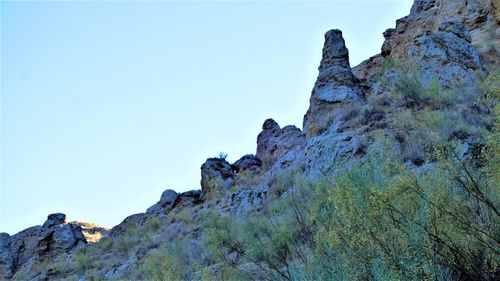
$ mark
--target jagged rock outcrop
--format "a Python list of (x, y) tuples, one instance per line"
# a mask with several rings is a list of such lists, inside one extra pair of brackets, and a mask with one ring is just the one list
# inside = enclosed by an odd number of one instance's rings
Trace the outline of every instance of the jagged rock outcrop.
[(428, 83), (432, 80), (439, 81), (443, 88), (451, 88), (458, 84), (468, 85), (469, 88), (473, 87), (478, 75), (476, 71), (481, 70), (482, 66), (481, 60), (478, 51), (471, 44), (471, 37), (469, 32), (463, 24), (456, 22), (444, 22), (440, 24), (437, 32), (428, 32), (416, 38), (413, 43), (409, 48), (408, 53), (418, 64), (422, 73), (423, 82)]
[(305, 144), (305, 137), (300, 129), (294, 126), (287, 126), (282, 128), (272, 119), (267, 119), (264, 123), (262, 129), (257, 138), (257, 148), (256, 157), (266, 164), (274, 163), (274, 161), (290, 150), (299, 147), (303, 147)]
[(496, 28), (492, 25), (498, 20), (493, 12), (498, 2), (487, 0), (471, 0), (467, 1), (447, 0), (419, 0), (414, 2), (410, 14), (406, 17), (397, 20), (395, 29), (389, 29), (384, 33), (385, 41), (382, 47), (382, 54), (385, 58), (390, 55), (397, 58), (407, 57), (407, 50), (415, 38), (421, 35), (427, 30), (434, 31), (445, 21), (451, 21), (463, 23), (473, 34), (480, 32), (485, 28)]
[(201, 185), (202, 191), (206, 193), (211, 191), (211, 190), (220, 188), (224, 189), (228, 189), (235, 183), (233, 178), (234, 174), (233, 169), (229, 163), (225, 159), (219, 158), (209, 158), (201, 167)]
[(262, 161), (258, 158), (255, 156), (251, 154), (247, 154), (242, 157), (234, 163), (231, 165), (234, 171), (237, 173), (247, 170), (252, 172), (256, 172), (258, 170), (262, 167)]
[(109, 232), (109, 236), (114, 237), (118, 237), (126, 233), (131, 226), (136, 227), (142, 227), (150, 219), (154, 217), (161, 219), (165, 224), (168, 220), (167, 215), (175, 209), (179, 210), (187, 208), (192, 208), (204, 202), (205, 198), (205, 194), (200, 190), (191, 190), (179, 194), (173, 190), (167, 189), (161, 195), (159, 202), (149, 207), (145, 213), (140, 213), (131, 215), (126, 218), (119, 224), (113, 227)]
[(67, 253), (79, 246), (87, 243), (87, 241), (81, 227), (77, 224), (66, 222), (66, 215), (61, 213), (49, 214), (47, 221), (41, 226), (31, 227), (12, 236), (5, 234), (0, 235), (0, 264), (1, 266), (0, 271), (3, 275), (2, 278), (8, 278), (13, 276), (14, 272), (28, 262), (33, 263), (40, 259), (47, 259), (65, 253)]
[(350, 67), (348, 50), (346, 46), (340, 30), (330, 30), (325, 35), (325, 41), (323, 49), (323, 56), (319, 68), (319, 74), (310, 99), (310, 105), (303, 122), (304, 131), (307, 137), (315, 136), (322, 133), (329, 128), (339, 127), (343, 116), (349, 113), (349, 111), (358, 106), (362, 101), (362, 92), (355, 77), (352, 72)]
[[(108, 278), (123, 278), (147, 256), (158, 252), (160, 242), (186, 239), (191, 251), (201, 258), (208, 255), (203, 246), (202, 222), (203, 214), (211, 212), (243, 219), (259, 212), (275, 198), (289, 194), (294, 190), (280, 186), (280, 178), (298, 174), (314, 180), (335, 173), (337, 168), (362, 161), (378, 133), (396, 139), (389, 146), (399, 155), (409, 143), (393, 115), (404, 106), (411, 114), (429, 105), (425, 104), (409, 105), (398, 100), (380, 80), (385, 77), (390, 83), (402, 75), (402, 70), (390, 65), (390, 61), (412, 61), (415, 70), (422, 74), (424, 85), (436, 79), (442, 89), (449, 89), (460, 83), (466, 85), (464, 92), (471, 95), (485, 63), (498, 66), (499, 59), (498, 50), (489, 46), (500, 46), (499, 0), (416, 0), (409, 16), (396, 20), (396, 27), (384, 32), (385, 41), (380, 53), (351, 69), (348, 50), (340, 30), (331, 30), (326, 33), (318, 77), (311, 94), (309, 109), (304, 117), (303, 131), (294, 126), (281, 127), (272, 119), (266, 119), (258, 136), (256, 154), (245, 155), (231, 165), (224, 158), (209, 158), (201, 167), (201, 189), (178, 193), (173, 190), (164, 190), (159, 201), (144, 212), (129, 216), (108, 233), (106, 229), (78, 222), (67, 223), (65, 214), (51, 214), (43, 225), (30, 228), (12, 236), (0, 232), (0, 279), (10, 278), (21, 268), (26, 268), (63, 253), (70, 253), (88, 242), (95, 242), (104, 237), (125, 244), (132, 234), (141, 236), (135, 243), (145, 243), (140, 247), (130, 246), (124, 251), (114, 249), (112, 260), (101, 268), (99, 274)], [(446, 110), (455, 111), (465, 117), (473, 108), (465, 100), (446, 105)], [(420, 170), (431, 166), (421, 158), (408, 164)], [(69, 280), (78, 280), (81, 276), (72, 271)], [(459, 139), (467, 148), (469, 140)], [(417, 147), (419, 154), (424, 147)]]
[(363, 62), (355, 68), (354, 72), (357, 78), (369, 79), (382, 70), (384, 59), (407, 60), (413, 58), (409, 51), (410, 47), (415, 44), (415, 39), (424, 36), (429, 32), (438, 32), (445, 22), (454, 22), (462, 24), (470, 33), (470, 44), (476, 48), (485, 64), (492, 68), (497, 68), (500, 64), (500, 55), (498, 46), (500, 45), (500, 0), (471, 0), (467, 1), (447, 0), (415, 0), (409, 15), (397, 20), (395, 28), (389, 28), (383, 33), (385, 40), (381, 48), (381, 54), (373, 57)]

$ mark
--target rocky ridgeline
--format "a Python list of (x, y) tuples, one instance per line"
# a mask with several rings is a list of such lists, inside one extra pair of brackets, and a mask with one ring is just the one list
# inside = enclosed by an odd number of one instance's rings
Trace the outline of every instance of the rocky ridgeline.
[(95, 241), (96, 237), (106, 236), (108, 232), (106, 228), (79, 222), (67, 222), (65, 214), (58, 213), (49, 215), (45, 223), (41, 226), (35, 226), (22, 231), (10, 237), (7, 233), (0, 233), (0, 277), (5, 278), (9, 278), (13, 276), (15, 272), (31, 266), (41, 260), (54, 258), (53, 257), (64, 253), (68, 253), (78, 247), (82, 247), (90, 241)]
[[(141, 235), (147, 235), (152, 242), (125, 255), (107, 254), (113, 262), (101, 266), (99, 273), (110, 279), (124, 277), (139, 264), (144, 257), (158, 251), (158, 241), (189, 240), (188, 245), (202, 260), (206, 255), (202, 241), (201, 225), (202, 213), (211, 212), (243, 218), (256, 213), (274, 198), (281, 196), (285, 191), (277, 192), (274, 186), (280, 177), (295, 173), (314, 179), (333, 172), (340, 165), (362, 161), (378, 134), (391, 135), (397, 140), (391, 145), (396, 153), (405, 154), (411, 137), (400, 128), (395, 117), (402, 107), (419, 110), (419, 103), (412, 99), (398, 100), (393, 96), (387, 83), (406, 76), (405, 70), (394, 66), (396, 61), (411, 61), (412, 69), (422, 74), (422, 88), (433, 84), (442, 91), (455, 90), (458, 84), (464, 96), (447, 106), (461, 116), (480, 115), (482, 111), (470, 104), (475, 84), (488, 67), (499, 68), (499, 56), (494, 46), (500, 46), (499, 1), (479, 0), (460, 1), (452, 0), (416, 0), (409, 16), (396, 20), (396, 27), (384, 31), (385, 41), (379, 54), (370, 58), (354, 68), (350, 66), (348, 50), (340, 30), (331, 30), (326, 33), (319, 73), (310, 98), (310, 106), (304, 117), (303, 131), (293, 126), (280, 127), (273, 119), (266, 119), (258, 136), (256, 154), (247, 154), (231, 165), (222, 157), (208, 159), (201, 167), (201, 189), (180, 193), (170, 190), (164, 191), (159, 201), (143, 213), (132, 215), (109, 231), (95, 226), (89, 227), (79, 223), (67, 223), (63, 214), (51, 214), (44, 225), (32, 227), (12, 236), (4, 233), (0, 234), (0, 279), (24, 275), (39, 281), (41, 275), (35, 264), (64, 253), (70, 253), (102, 238), (118, 240), (129, 234), (131, 229), (145, 229)], [(474, 134), (451, 131), (449, 136), (463, 142), (466, 154), (474, 142)], [(423, 166), (425, 154), (407, 156), (408, 165)], [(58, 279), (87, 280), (76, 272), (71, 272)], [(474, 126), (485, 126), (478, 121)]]

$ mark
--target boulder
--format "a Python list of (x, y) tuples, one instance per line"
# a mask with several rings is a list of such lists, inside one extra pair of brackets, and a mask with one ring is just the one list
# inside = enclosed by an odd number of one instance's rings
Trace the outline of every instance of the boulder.
[(229, 189), (234, 184), (233, 173), (233, 169), (229, 163), (225, 159), (219, 158), (209, 158), (201, 167), (201, 183), (202, 191), (206, 193), (214, 189)]
[(167, 213), (166, 212), (171, 210), (175, 201), (178, 197), (178, 193), (173, 190), (169, 189), (166, 189), (162, 194), (159, 201), (155, 204), (147, 209), (146, 213), (149, 214), (154, 214), (160, 216), (166, 215)]
[(356, 107), (362, 102), (362, 93), (357, 80), (353, 74), (350, 67), (348, 50), (346, 47), (341, 31), (336, 29), (328, 31), (325, 35), (325, 41), (323, 49), (323, 56), (319, 68), (319, 74), (310, 99), (310, 106), (304, 118), (303, 127), (307, 138), (317, 135), (322, 133), (331, 127), (338, 127), (342, 115)]

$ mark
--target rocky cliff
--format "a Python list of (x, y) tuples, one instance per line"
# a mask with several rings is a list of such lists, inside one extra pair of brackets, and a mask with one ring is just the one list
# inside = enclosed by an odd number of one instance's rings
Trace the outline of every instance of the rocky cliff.
[[(430, 136), (407, 129), (418, 116), (437, 114), (437, 110), (446, 118), (454, 120), (453, 124), (439, 125), (444, 139), (460, 143), (463, 148), (462, 157), (472, 154), (480, 145), (478, 129), (492, 127), (483, 117), (492, 112), (476, 103), (477, 83), (490, 71), (498, 68), (500, 61), (498, 50), (500, 46), (500, 2), (496, 0), (415, 0), (409, 15), (396, 21), (396, 26), (384, 32), (385, 41), (380, 52), (352, 69), (349, 60), (349, 52), (340, 30), (331, 30), (326, 33), (318, 77), (311, 94), (309, 109), (304, 117), (303, 130), (293, 126), (280, 127), (273, 119), (266, 120), (258, 137), (256, 153), (247, 155), (231, 164), (222, 157), (208, 159), (201, 167), (201, 189), (182, 193), (167, 189), (157, 202), (143, 213), (132, 215), (110, 230), (75, 222), (67, 223), (64, 214), (51, 214), (43, 225), (30, 228), (11, 236), (5, 233), (0, 234), (0, 279), (31, 280), (73, 280), (134, 279), (135, 273), (144, 260), (159, 253), (161, 241), (184, 241), (184, 245), (200, 264), (212, 258), (203, 243), (203, 225), (208, 212), (243, 220), (257, 215), (274, 200), (295, 192), (280, 183), (282, 178), (297, 173), (312, 180), (334, 173), (340, 167), (365, 161), (366, 154), (380, 136), (391, 137), (390, 149), (404, 159), (406, 166), (422, 170), (428, 169), (432, 164)], [(241, 255), (235, 250), (227, 257), (230, 263), (239, 264), (247, 270), (259, 270), (240, 262)], [(202, 278), (192, 272), (186, 275), (188, 279)], [(218, 263), (207, 266), (213, 271), (219, 270)], [(98, 261), (86, 261), (89, 255)], [(425, 89), (425, 94), (414, 89)], [(437, 91), (445, 94), (436, 96)]]

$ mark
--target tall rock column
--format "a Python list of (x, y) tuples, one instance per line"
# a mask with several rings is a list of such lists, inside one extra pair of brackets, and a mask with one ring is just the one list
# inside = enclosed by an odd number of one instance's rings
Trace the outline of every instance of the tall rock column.
[(319, 68), (319, 74), (311, 95), (310, 102), (310, 106), (304, 118), (303, 126), (306, 137), (318, 135), (330, 128), (334, 129), (339, 127), (343, 117), (350, 111), (362, 102), (361, 96), (361, 91), (357, 84), (356, 79), (352, 73), (349, 61), (349, 54), (340, 30), (330, 30), (325, 35), (325, 41), (323, 49), (322, 59)]

